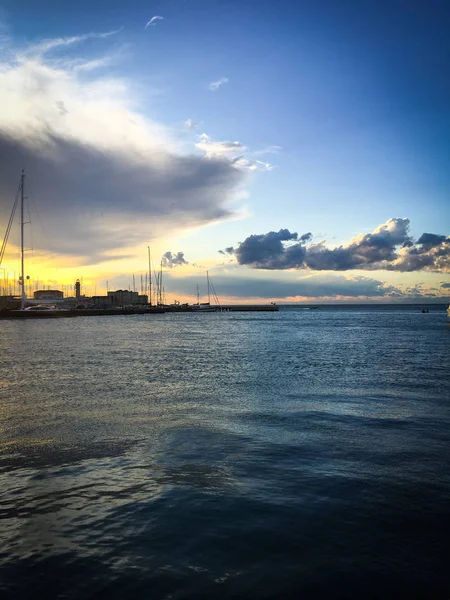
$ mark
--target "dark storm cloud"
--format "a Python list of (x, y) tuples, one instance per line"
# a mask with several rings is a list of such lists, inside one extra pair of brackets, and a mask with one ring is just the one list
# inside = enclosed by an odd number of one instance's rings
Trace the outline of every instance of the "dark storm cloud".
[(450, 283), (442, 283), (441, 286), (441, 288), (446, 289), (450, 289)]
[(423, 234), (416, 244), (409, 234), (409, 219), (395, 218), (378, 227), (371, 233), (359, 235), (348, 244), (329, 249), (325, 242), (311, 243), (312, 234), (308, 233), (300, 236), (285, 229), (279, 231), (249, 236), (233, 250), (239, 264), (258, 269), (278, 270), (287, 269), (301, 269), (341, 271), (356, 269), (373, 270), (380, 269), (402, 271), (416, 271), (423, 270), (446, 271), (450, 270), (450, 238), (431, 234)]
[(174, 254), (169, 251), (163, 255), (162, 259), (162, 263), (163, 267), (169, 268), (173, 268), (175, 267), (190, 264), (185, 260), (183, 252), (178, 252)]
[(231, 245), (230, 247), (227, 247), (223, 250), (219, 250), (218, 252), (224, 255), (233, 255), (234, 253), (234, 249)]
[[(287, 229), (281, 229), (277, 232), (272, 231), (266, 234), (256, 235), (252, 235), (245, 239), (234, 251), (238, 260), (239, 264), (250, 265), (256, 268), (278, 269), (289, 268), (284, 265), (297, 259), (295, 257), (287, 256), (292, 247), (296, 251), (305, 252), (300, 243), (286, 248), (282, 243), (298, 239), (298, 233), (292, 233)], [(300, 259), (303, 260), (303, 254)]]
[(426, 246), (432, 247), (437, 246), (449, 239), (446, 236), (429, 233), (423, 233), (419, 239), (417, 243)]
[(27, 194), (31, 189), (33, 201), (31, 208), (37, 208), (46, 233), (38, 238), (39, 230), (35, 228), (35, 242), (39, 248), (72, 255), (88, 255), (94, 262), (105, 259), (104, 253), (116, 248), (131, 246), (145, 239), (161, 224), (188, 225), (205, 223), (226, 217), (230, 214), (225, 204), (244, 175), (223, 160), (207, 159), (197, 156), (182, 156), (164, 152), (151, 156), (142, 157), (112, 149), (108, 151), (74, 140), (65, 139), (56, 135), (48, 135), (45, 140), (30, 136), (26, 143), (3, 134), (0, 129), (0, 208), (3, 219), (10, 213), (22, 168), (26, 169)]

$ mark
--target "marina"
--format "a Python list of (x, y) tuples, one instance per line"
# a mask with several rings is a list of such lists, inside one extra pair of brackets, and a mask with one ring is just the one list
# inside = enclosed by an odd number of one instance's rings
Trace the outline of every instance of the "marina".
[(447, 164), (449, 80), (444, 66), (450, 58), (450, 2), (270, 2), (240, 1), (118, 2), (4, 0), (0, 20), (0, 428), (0, 600), (364, 600), (449, 599), (450, 529), (450, 181)]
[[(200, 313), (225, 312), (275, 312), (280, 309), (274, 303), (257, 305), (253, 304), (221, 304), (208, 271), (206, 273), (208, 302), (200, 303), (199, 288), (197, 284), (197, 304), (175, 302), (171, 304), (165, 304), (165, 292), (163, 284), (163, 263), (161, 260), (159, 272), (153, 272), (156, 283), (156, 289), (152, 290), (152, 267), (150, 247), (148, 247), (148, 272), (145, 276), (147, 294), (144, 293), (143, 279), (141, 274), (141, 295), (135, 290), (135, 276), (133, 274), (133, 291), (128, 289), (108, 290), (105, 296), (87, 296), (82, 293), (80, 278), (75, 281), (73, 297), (64, 297), (64, 292), (58, 289), (38, 289), (34, 291), (33, 299), (27, 297), (26, 287), (30, 277), (25, 274), (25, 244), (24, 225), (31, 221), (24, 221), (25, 181), (25, 173), (22, 169), (20, 182), (0, 251), (0, 266), (3, 259), (17, 209), (20, 213), (20, 273), (18, 282), (20, 290), (19, 297), (12, 293), (0, 295), (0, 320), (9, 319), (49, 319), (70, 318), (82, 316), (104, 316), (147, 315), (162, 314), (167, 312)], [(2, 288), (8, 290), (8, 283)]]

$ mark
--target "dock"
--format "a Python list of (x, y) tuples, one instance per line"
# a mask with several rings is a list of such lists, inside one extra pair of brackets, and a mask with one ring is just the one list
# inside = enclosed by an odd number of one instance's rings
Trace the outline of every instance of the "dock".
[(84, 316), (110, 316), (139, 315), (162, 314), (166, 312), (164, 309), (157, 307), (128, 307), (130, 308), (92, 309), (80, 309), (58, 310), (29, 311), (25, 310), (0, 310), (0, 320), (9, 319), (47, 319), (72, 318)]
[(219, 310), (225, 312), (275, 312), (279, 311), (279, 307), (273, 303), (269, 305), (221, 305)]
[(175, 307), (168, 306), (162, 307), (139, 306), (120, 308), (88, 308), (72, 309), (50, 310), (18, 310), (4, 309), (0, 310), (0, 320), (11, 319), (49, 319), (72, 318), (86, 316), (112, 316), (143, 315), (162, 314), (168, 312), (180, 312), (194, 314), (200, 314), (218, 312), (278, 312), (280, 308), (276, 305), (221, 305), (216, 307), (212, 306), (210, 311), (203, 311), (193, 310), (191, 306)]
[(197, 306), (184, 304), (182, 305), (165, 305), (163, 309), (167, 312), (178, 312), (200, 314), (208, 314), (218, 312), (275, 312), (279, 311), (279, 307), (275, 304), (263, 305), (244, 305), (246, 304), (233, 305), (229, 304), (225, 305), (222, 304), (218, 305), (207, 305), (204, 310), (198, 309)]

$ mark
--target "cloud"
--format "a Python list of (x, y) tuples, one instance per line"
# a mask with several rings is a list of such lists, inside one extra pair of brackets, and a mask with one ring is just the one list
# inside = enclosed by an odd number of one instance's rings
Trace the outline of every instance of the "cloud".
[(341, 270), (373, 268), (378, 268), (381, 264), (393, 262), (397, 257), (396, 250), (397, 246), (405, 246), (411, 242), (408, 234), (409, 224), (409, 219), (398, 219), (390, 219), (375, 229), (372, 233), (359, 235), (347, 245), (331, 249), (327, 248), (323, 242), (309, 247), (305, 263), (307, 267), (316, 270)]
[(233, 255), (235, 251), (233, 247), (231, 246), (232, 247), (228, 247), (223, 250), (219, 250), (219, 254), (220, 253), (224, 255)]
[[(270, 232), (266, 234), (258, 235), (251, 235), (242, 242), (235, 251), (236, 256), (239, 264), (244, 265), (249, 265), (255, 268), (279, 269), (290, 268), (284, 265), (295, 263), (298, 264), (302, 262), (304, 257), (305, 251), (304, 247), (298, 244), (285, 248), (283, 242), (298, 240), (298, 233), (292, 233), (286, 229), (282, 229), (277, 232)], [(296, 253), (296, 259), (291, 255), (290, 247)]]
[(189, 118), (184, 123), (185, 128), (189, 130), (193, 130), (197, 129), (198, 125), (199, 124)]
[(156, 22), (160, 20), (164, 20), (164, 17), (156, 15), (155, 15), (147, 22), (144, 28), (145, 29), (146, 29), (151, 26), (156, 26)]
[[(34, 229), (34, 248), (82, 257), (94, 263), (107, 259), (108, 252), (114, 249), (130, 248), (145, 239), (153, 238), (175, 228), (196, 226), (232, 216), (228, 203), (236, 197), (245, 181), (245, 174), (220, 158), (181, 153), (179, 143), (158, 123), (142, 116), (135, 108), (137, 93), (130, 82), (118, 78), (96, 77), (91, 72), (88, 79), (73, 66), (56, 66), (44, 56), (31, 56), (25, 48), (0, 65), (0, 192), (0, 207), (2, 218), (10, 212), (21, 169), (26, 168), (27, 184), (48, 233), (44, 235)], [(86, 39), (90, 36), (78, 36), (74, 38), (61, 38), (55, 43), (46, 39), (45, 49), (54, 48)]]
[[(395, 287), (386, 284), (376, 279), (359, 276), (353, 277), (341, 275), (327, 275), (319, 274), (300, 277), (291, 281), (270, 278), (256, 279), (249, 277), (241, 277), (218, 273), (214, 273), (212, 279), (219, 298), (223, 297), (244, 299), (248, 298), (277, 299), (302, 297), (307, 298), (334, 298), (338, 297), (353, 298), (366, 298), (403, 297), (404, 293)], [(165, 278), (166, 289), (171, 293), (192, 295), (192, 292), (199, 281), (199, 277), (195, 275), (173, 278), (168, 274)]]
[(93, 39), (104, 39), (117, 34), (123, 30), (123, 28), (118, 29), (105, 32), (93, 32), (86, 34), (76, 36), (47, 39), (43, 40), (37, 44), (31, 45), (23, 52), (25, 57), (36, 56), (41, 56), (55, 49), (69, 46), (87, 41)]
[(59, 113), (60, 115), (64, 115), (68, 113), (68, 111), (65, 106), (65, 104), (63, 101), (59, 100), (58, 100), (56, 101), (55, 101), (54, 105), (56, 109)]
[(415, 243), (409, 235), (409, 219), (394, 218), (379, 226), (371, 233), (358, 235), (347, 244), (329, 248), (324, 241), (317, 243), (311, 243), (312, 233), (307, 233), (301, 236), (286, 229), (274, 232), (249, 236), (233, 250), (239, 264), (258, 269), (307, 269), (319, 271), (343, 271), (355, 269), (375, 270), (380, 269), (396, 271), (450, 271), (450, 237), (425, 234)]
[(446, 236), (442, 235), (438, 235), (430, 233), (423, 233), (419, 239), (417, 243), (429, 248), (438, 246), (449, 240)]
[(75, 71), (85, 71), (87, 72), (96, 69), (104, 68), (109, 65), (111, 61), (109, 57), (103, 57), (105, 58), (96, 59), (84, 62), (79, 63), (73, 66)]
[(229, 82), (229, 80), (227, 77), (223, 77), (218, 80), (210, 83), (209, 86), (208, 86), (211, 91), (216, 91), (223, 85)]
[(282, 149), (282, 147), (277, 145), (270, 145), (260, 150), (254, 151), (254, 155), (275, 154), (279, 154), (279, 153)]
[(178, 252), (174, 254), (169, 251), (163, 255), (162, 259), (162, 263), (163, 267), (169, 268), (173, 268), (175, 267), (190, 264), (185, 260), (183, 252)]
[(241, 156), (242, 157), (237, 157), (232, 160), (232, 164), (237, 167), (243, 170), (251, 171), (271, 171), (274, 167), (272, 164), (263, 162), (258, 160), (252, 160), (248, 158)]
[(216, 141), (205, 133), (199, 135), (200, 139), (196, 146), (196, 147), (204, 151), (207, 156), (220, 156), (234, 154), (237, 152), (243, 152), (247, 149), (240, 141)]
[(199, 137), (199, 141), (195, 144), (197, 148), (203, 151), (208, 158), (221, 158), (229, 161), (231, 165), (243, 171), (251, 172), (254, 171), (269, 171), (273, 169), (273, 165), (247, 157), (251, 156), (251, 152), (246, 156), (248, 148), (239, 141), (217, 141), (204, 132)]
[(450, 283), (445, 282), (447, 283), (442, 283), (440, 287), (444, 289), (450, 289)]

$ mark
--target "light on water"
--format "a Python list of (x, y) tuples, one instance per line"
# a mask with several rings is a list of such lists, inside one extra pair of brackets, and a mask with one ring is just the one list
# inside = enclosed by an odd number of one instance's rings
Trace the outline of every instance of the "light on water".
[(1, 597), (218, 598), (357, 597), (448, 597), (450, 473), (450, 333), (444, 309), (435, 307), (424, 315), (415, 307), (329, 308), (313, 311), (283, 309), (278, 313), (207, 313), (3, 322), (0, 336), (1, 518)]

